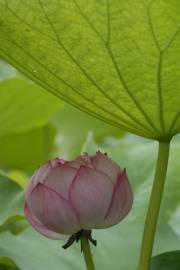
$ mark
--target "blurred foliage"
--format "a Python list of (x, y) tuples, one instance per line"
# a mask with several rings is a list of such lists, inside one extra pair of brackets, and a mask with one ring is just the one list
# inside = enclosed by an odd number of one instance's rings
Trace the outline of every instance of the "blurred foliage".
[(5, 172), (7, 173), (3, 173), (8, 177), (13, 181), (14, 181), (18, 184), (23, 188), (25, 188), (27, 185), (27, 177), (26, 173), (25, 173), (21, 170), (22, 171), (18, 170), (11, 170), (7, 171)]
[(12, 234), (16, 235), (21, 232), (26, 228), (28, 227), (27, 221), (26, 220), (24, 216), (25, 215), (14, 215), (16, 216), (12, 216), (7, 219), (0, 227), (0, 233), (4, 231), (10, 231)]
[(82, 147), (86, 139), (89, 132), (93, 132), (94, 138), (96, 142), (102, 141), (104, 137), (108, 135), (114, 136), (119, 138), (123, 136), (124, 132), (117, 128), (115, 128), (95, 118), (78, 110), (67, 104), (66, 104), (63, 109), (57, 113), (53, 119), (53, 122), (59, 131), (59, 135), (57, 138), (57, 142), (59, 143), (61, 156), (68, 159), (75, 158), (73, 157), (78, 156), (82, 149)]
[(56, 132), (55, 128), (50, 125), (47, 125), (40, 128), (17, 134), (9, 134), (0, 138), (0, 163), (1, 167), (6, 168), (10, 168), (24, 170), (28, 172), (33, 170), (45, 161), (51, 158), (51, 154), (55, 147), (54, 142)]
[(56, 134), (56, 129), (50, 122), (50, 120), (57, 111), (63, 108), (63, 103), (53, 96), (45, 91), (39, 86), (17, 74), (13, 68), (0, 62), (0, 109), (0, 127), (1, 125), (0, 134), (0, 167), (6, 169), (21, 169), (30, 172), (46, 160), (50, 158), (55, 147), (54, 139)]
[[(20, 216), (23, 212), (23, 208), (22, 208), (24, 200), (24, 193), (21, 187), (16, 183), (10, 179), (0, 174), (0, 195), (1, 193), (0, 200), (0, 231), (4, 228), (4, 224), (5, 225), (9, 226), (9, 224), (16, 220), (20, 220)], [(13, 220), (10, 219), (13, 215)]]

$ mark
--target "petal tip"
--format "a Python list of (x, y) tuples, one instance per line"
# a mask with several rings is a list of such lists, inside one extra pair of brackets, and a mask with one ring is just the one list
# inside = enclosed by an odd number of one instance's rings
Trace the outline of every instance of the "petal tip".
[(55, 158), (54, 159), (49, 161), (51, 165), (52, 168), (55, 168), (61, 165), (64, 165), (65, 164), (65, 160), (61, 159), (57, 157)]

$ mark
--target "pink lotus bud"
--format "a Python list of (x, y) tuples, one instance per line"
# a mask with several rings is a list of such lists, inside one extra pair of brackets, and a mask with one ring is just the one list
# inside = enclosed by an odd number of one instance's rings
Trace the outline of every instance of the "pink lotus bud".
[(107, 157), (108, 156), (98, 151), (96, 155), (90, 156), (86, 153), (73, 161), (66, 161), (57, 158), (47, 162), (38, 169), (34, 174), (27, 189), (26, 195), (25, 214), (31, 225), (39, 232), (50, 238), (58, 239), (61, 238), (61, 234), (73, 234), (83, 229), (84, 230), (106, 228), (116, 224), (126, 216), (132, 207), (133, 197), (131, 188), (127, 178), (126, 172), (121, 170), (120, 167)]

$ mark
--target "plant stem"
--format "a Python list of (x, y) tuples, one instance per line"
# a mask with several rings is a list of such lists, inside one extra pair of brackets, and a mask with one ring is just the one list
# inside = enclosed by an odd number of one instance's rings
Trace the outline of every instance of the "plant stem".
[(85, 261), (87, 270), (95, 270), (94, 262), (93, 261), (91, 252), (90, 248), (89, 241), (86, 237), (82, 235), (81, 238), (81, 245), (84, 256)]
[(158, 158), (157, 161), (156, 169), (151, 195), (148, 209), (146, 218), (144, 231), (142, 243), (141, 247), (141, 251), (139, 261), (139, 265), (138, 270), (148, 270), (150, 269), (151, 257), (153, 246), (156, 229), (159, 213), (164, 187), (166, 176), (167, 169), (168, 165), (169, 151), (170, 142), (159, 142)]

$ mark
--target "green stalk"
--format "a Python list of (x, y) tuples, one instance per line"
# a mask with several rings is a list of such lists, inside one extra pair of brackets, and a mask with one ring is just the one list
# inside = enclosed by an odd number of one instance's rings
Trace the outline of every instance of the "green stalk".
[(85, 261), (87, 270), (95, 270), (94, 262), (93, 261), (91, 252), (90, 248), (89, 241), (86, 237), (82, 235), (81, 238), (81, 245), (84, 256)]
[(158, 156), (155, 175), (149, 205), (147, 214), (146, 218), (144, 231), (139, 262), (138, 270), (149, 270), (150, 268), (151, 258), (154, 240), (156, 229), (159, 213), (164, 187), (166, 176), (167, 169), (168, 165), (169, 151), (170, 142), (159, 142), (159, 145)]

